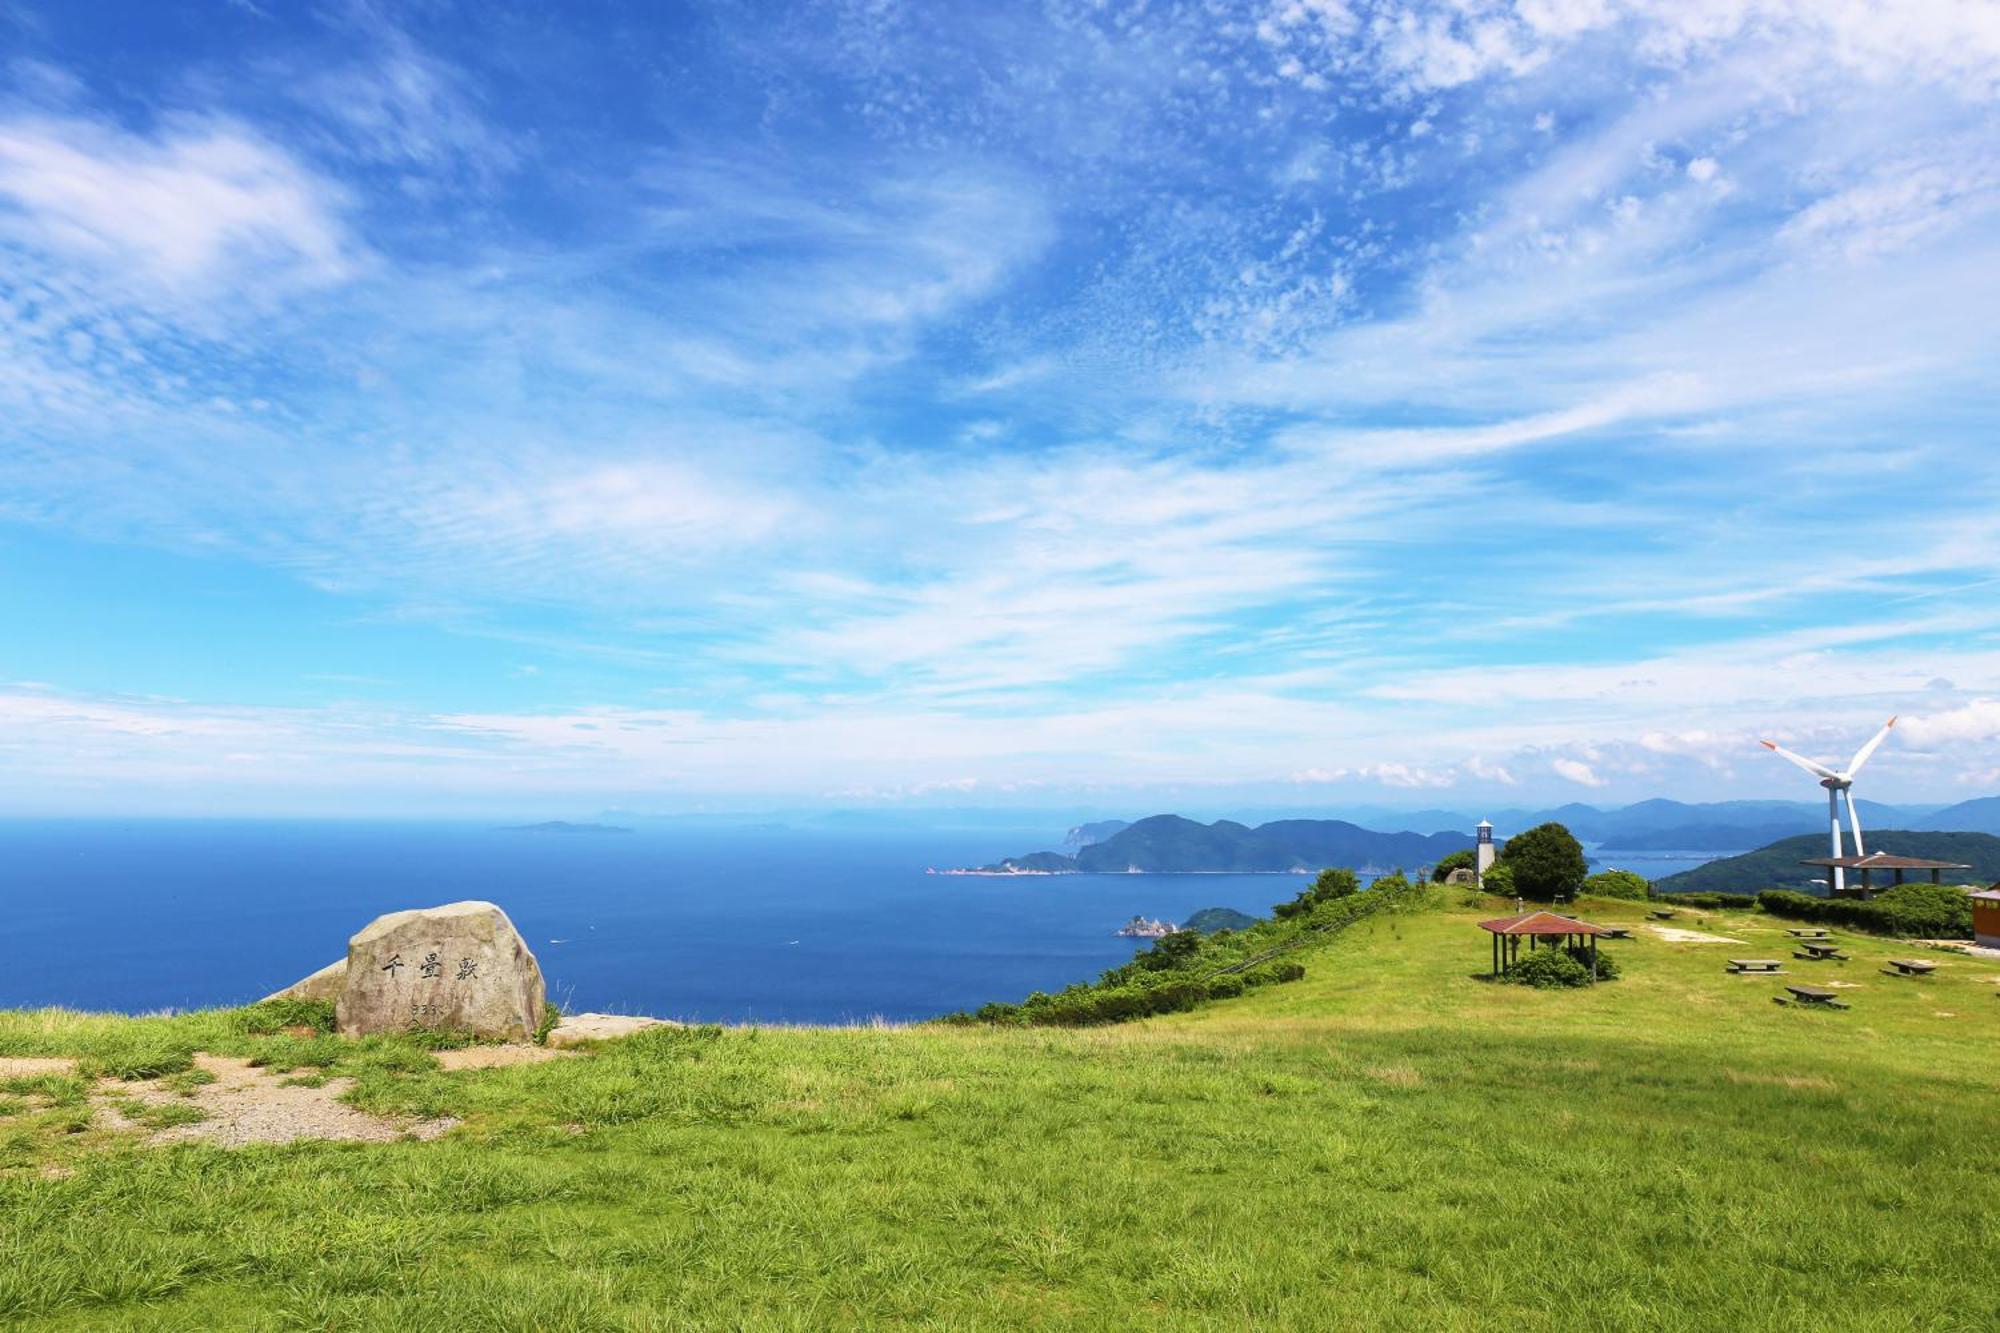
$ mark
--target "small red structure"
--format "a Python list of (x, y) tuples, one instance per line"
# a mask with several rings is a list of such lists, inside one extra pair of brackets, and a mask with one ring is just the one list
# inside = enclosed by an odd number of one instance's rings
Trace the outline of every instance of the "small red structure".
[(1975, 943), (1983, 947), (2000, 948), (2000, 882), (1984, 890), (1969, 894), (1971, 901)]
[(1531, 947), (1546, 940), (1551, 947), (1560, 947), (1569, 943), (1573, 936), (1578, 946), (1588, 939), (1593, 981), (1597, 976), (1597, 938), (1608, 933), (1605, 928), (1542, 910), (1521, 915), (1482, 921), (1478, 925), (1493, 936), (1493, 975), (1498, 976), (1518, 961), (1520, 942), (1524, 937), (1531, 941)]

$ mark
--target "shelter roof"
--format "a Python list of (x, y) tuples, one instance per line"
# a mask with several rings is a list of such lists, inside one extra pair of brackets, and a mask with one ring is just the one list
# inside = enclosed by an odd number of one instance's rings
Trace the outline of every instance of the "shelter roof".
[(1481, 928), (1498, 935), (1555, 936), (1575, 934), (1586, 935), (1602, 935), (1607, 933), (1605, 928), (1543, 910), (1520, 915), (1479, 922)]
[(1907, 857), (1881, 852), (1859, 856), (1811, 858), (1803, 860), (1799, 864), (1846, 869), (1938, 869), (1970, 869), (1968, 864)]

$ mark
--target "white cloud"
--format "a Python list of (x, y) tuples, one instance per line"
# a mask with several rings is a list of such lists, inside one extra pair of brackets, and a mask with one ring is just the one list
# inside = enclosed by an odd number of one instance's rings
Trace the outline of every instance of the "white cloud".
[(179, 301), (226, 291), (260, 295), (251, 288), (294, 290), (341, 281), (355, 273), (362, 251), (340, 220), (343, 193), (246, 127), (222, 119), (169, 122), (156, 137), (138, 136), (86, 119), (41, 116), (0, 120), (0, 235), (41, 255), (97, 273), (138, 297), (167, 297)]
[(1608, 785), (1606, 780), (1598, 776), (1591, 766), (1581, 761), (1567, 758), (1557, 758), (1552, 760), (1550, 766), (1558, 775), (1571, 782), (1591, 788), (1600, 788)]
[(1960, 707), (1939, 713), (1912, 715), (1899, 719), (1897, 731), (1907, 744), (1925, 749), (1971, 743), (1984, 743), (2000, 740), (2000, 698), (1976, 698)]

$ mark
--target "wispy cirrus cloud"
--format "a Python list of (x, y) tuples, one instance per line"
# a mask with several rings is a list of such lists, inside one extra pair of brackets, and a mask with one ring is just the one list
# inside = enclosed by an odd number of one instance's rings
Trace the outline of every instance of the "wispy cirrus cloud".
[[(972, 21), (882, 6), (806, 6), (779, 24), (727, 13), (693, 27), (634, 11), (631, 50), (553, 20), (536, 43), (491, 10), (269, 16), (243, 51), (200, 50), (112, 107), (87, 49), (43, 51), (0, 117), (0, 511), (18, 532), (187, 553), (336, 593), (359, 616), (533, 650), (542, 671), (508, 675), (504, 702), (437, 704), (450, 673), (414, 667), (428, 700), (373, 711), (269, 704), (283, 689), (242, 662), (213, 663), (212, 701), (158, 702), (139, 662), (126, 696), (79, 691), (67, 722), (21, 704), (24, 772), (53, 769), (61, 735), (97, 735), (95, 773), (198, 773), (201, 748), (321, 767), (361, 787), (424, 767), (475, 787), (902, 793), (1200, 782), (1314, 793), (1754, 782), (1685, 738), (1831, 728), (1913, 695), (1940, 718), (1994, 693), (2000, 613), (1974, 592), (2000, 573), (1984, 381), (2000, 329), (1993, 143), (1999, 55), (1979, 5), (1356, 3), (1018, 11)], [(601, 98), (549, 98), (584, 66)], [(276, 91), (227, 75), (252, 69), (297, 75)], [(121, 709), (169, 730), (119, 732)]]

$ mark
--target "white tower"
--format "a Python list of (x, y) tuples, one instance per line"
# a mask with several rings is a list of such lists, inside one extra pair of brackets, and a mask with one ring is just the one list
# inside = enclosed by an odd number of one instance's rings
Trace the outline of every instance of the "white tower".
[(1475, 872), (1479, 883), (1483, 888), (1484, 878), (1495, 862), (1497, 854), (1493, 840), (1493, 827), (1489, 821), (1483, 820), (1476, 826)]

